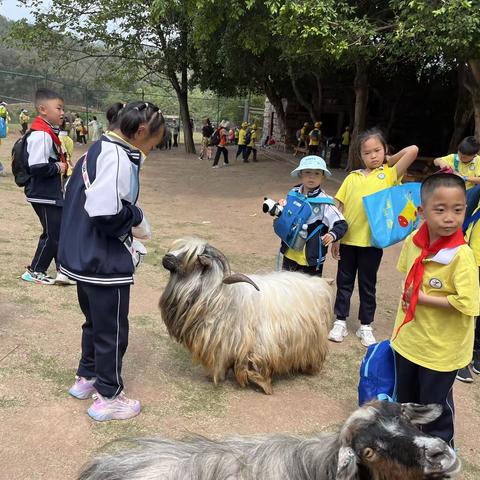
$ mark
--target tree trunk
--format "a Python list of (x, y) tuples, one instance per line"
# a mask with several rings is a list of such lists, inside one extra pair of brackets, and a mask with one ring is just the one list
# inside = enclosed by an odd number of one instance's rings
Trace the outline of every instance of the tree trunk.
[(449, 144), (449, 151), (456, 151), (458, 145), (464, 136), (467, 126), (471, 119), (473, 114), (472, 99), (465, 85), (467, 73), (468, 73), (466, 65), (460, 65), (458, 69), (458, 89), (456, 105), (454, 117), (454, 129)]
[(322, 93), (322, 85), (321, 80), (319, 75), (315, 74), (315, 83), (316, 87), (313, 91), (312, 97), (312, 101), (310, 102), (306, 99), (299, 87), (297, 81), (292, 69), (290, 67), (289, 72), (292, 88), (299, 103), (302, 106), (306, 109), (310, 116), (312, 122), (319, 121), (321, 113)]
[(354, 148), (358, 134), (365, 129), (368, 98), (368, 78), (366, 65), (362, 58), (356, 61), (356, 73), (354, 81), (355, 101), (355, 108), (354, 121), (351, 142), (351, 146), (349, 150), (349, 154), (347, 166), (347, 170), (351, 171), (362, 167), (361, 159), (355, 153), (355, 148)]
[(475, 122), (475, 136), (478, 141), (480, 141), (480, 59), (469, 59), (467, 63), (469, 68), (466, 77), (465, 86), (469, 92), (471, 96), (472, 101), (474, 118)]
[(274, 108), (282, 131), (286, 134), (285, 130), (286, 126), (286, 115), (283, 104), (281, 96), (277, 92), (273, 84), (268, 79), (264, 83), (265, 94), (270, 102)]
[(195, 154), (196, 152), (195, 146), (193, 138), (193, 131), (189, 109), (188, 100), (188, 90), (186, 91), (181, 91), (177, 92), (176, 91), (180, 109), (180, 116), (183, 127), (184, 141), (185, 148), (185, 152), (191, 154)]

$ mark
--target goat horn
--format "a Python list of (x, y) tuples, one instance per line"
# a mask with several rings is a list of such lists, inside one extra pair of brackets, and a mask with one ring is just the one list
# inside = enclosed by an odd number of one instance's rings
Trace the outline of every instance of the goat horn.
[(226, 275), (230, 275), (231, 274), (231, 270), (230, 265), (227, 258), (226, 257), (221, 251), (214, 247), (210, 245), (208, 245), (208, 250), (212, 252), (214, 256), (215, 256), (219, 259), (222, 264)]
[(247, 276), (241, 273), (235, 273), (228, 276), (227, 276), (223, 279), (223, 283), (228, 284), (240, 283), (243, 282), (248, 283), (254, 287), (257, 291), (261, 291), (260, 290), (256, 283), (251, 279)]

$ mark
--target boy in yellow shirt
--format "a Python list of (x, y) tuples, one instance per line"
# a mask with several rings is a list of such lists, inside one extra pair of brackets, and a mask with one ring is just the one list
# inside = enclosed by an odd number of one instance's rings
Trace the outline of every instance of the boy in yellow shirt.
[(419, 210), (425, 223), (405, 240), (397, 267), (406, 277), (403, 294), (397, 313), (391, 345), (395, 352), (397, 385), (397, 401), (401, 403), (440, 404), (444, 408), (441, 416), (431, 423), (422, 427), (426, 433), (441, 438), (453, 447), (454, 427), (454, 410), (452, 390), (457, 371), (470, 361), (474, 337), (474, 317), (478, 315), (480, 303), (478, 271), (472, 251), (465, 241), (461, 229), (464, 218), (466, 203), (465, 183), (459, 176), (450, 174), (438, 174), (428, 177), (422, 184), (421, 194), (422, 204)]
[(322, 123), (320, 122), (315, 122), (313, 130), (309, 132), (309, 155), (317, 155), (319, 151), (319, 147), (322, 139), (322, 133), (320, 129)]
[(441, 168), (447, 167), (453, 169), (454, 173), (460, 176), (465, 182), (467, 193), (467, 207), (465, 217), (467, 219), (471, 216), (478, 206), (480, 199), (480, 159), (477, 155), (480, 150), (480, 145), (473, 135), (463, 139), (460, 143), (458, 147), (457, 153), (434, 159), (434, 164)]

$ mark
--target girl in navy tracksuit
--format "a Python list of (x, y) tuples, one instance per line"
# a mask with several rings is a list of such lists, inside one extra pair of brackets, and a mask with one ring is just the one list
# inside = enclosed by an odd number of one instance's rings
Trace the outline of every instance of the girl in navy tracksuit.
[(133, 238), (148, 239), (150, 230), (147, 221), (141, 209), (136, 205), (139, 194), (139, 171), (145, 155), (161, 142), (165, 129), (163, 116), (157, 107), (149, 103), (133, 102), (124, 106), (118, 104), (110, 130), (91, 146), (86, 155), (77, 162), (66, 189), (59, 249), (61, 272), (77, 282), (78, 301), (86, 320), (82, 328), (82, 355), (77, 372), (76, 381), (69, 392), (77, 398), (87, 399), (95, 392), (93, 405), (88, 410), (88, 415), (97, 420), (126, 419), (137, 415), (140, 410), (140, 401), (128, 399), (123, 393), (123, 383), (121, 375), (122, 359), (128, 344), (128, 318), (130, 286), (133, 282), (135, 252), (132, 243)]

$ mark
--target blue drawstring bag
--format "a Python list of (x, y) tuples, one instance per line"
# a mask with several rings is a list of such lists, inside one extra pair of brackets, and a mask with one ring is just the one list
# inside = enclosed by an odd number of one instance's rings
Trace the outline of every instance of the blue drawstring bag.
[(396, 381), (395, 354), (391, 347), (389, 339), (382, 342), (369, 346), (360, 367), (360, 379), (358, 388), (359, 406), (371, 400), (379, 400), (396, 401)]
[(395, 244), (405, 239), (419, 224), (418, 208), (421, 204), (420, 193), (421, 184), (417, 182), (413, 182), (391, 187), (367, 196), (363, 197), (363, 203), (370, 228), (372, 237), (372, 246), (379, 248), (384, 248)]
[(5, 119), (2, 117), (0, 117), (0, 138), (6, 138), (7, 134), (7, 128)]

